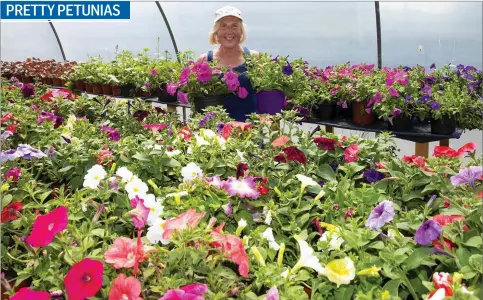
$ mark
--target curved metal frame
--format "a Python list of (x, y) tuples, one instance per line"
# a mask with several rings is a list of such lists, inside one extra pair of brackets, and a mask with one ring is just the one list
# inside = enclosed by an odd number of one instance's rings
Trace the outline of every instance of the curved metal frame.
[(50, 25), (53, 32), (55, 36), (61, 52), (62, 56), (65, 62), (67, 60), (66, 57), (65, 52), (64, 52), (62, 44), (55, 28), (51, 20), (48, 20), (48, 22)]
[(180, 62), (180, 59), (178, 55), (179, 51), (172, 31), (168, 20), (159, 2), (160, 1), (155, 1), (158, 8), (163, 18), (168, 31), (172, 41), (175, 52), (178, 62)]

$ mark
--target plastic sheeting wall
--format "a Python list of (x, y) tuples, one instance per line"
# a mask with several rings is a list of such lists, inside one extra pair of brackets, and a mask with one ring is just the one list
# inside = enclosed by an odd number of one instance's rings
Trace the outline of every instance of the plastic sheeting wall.
[[(198, 55), (214, 47), (208, 43), (207, 35), (211, 27), (215, 10), (225, 5), (233, 5), (241, 9), (248, 27), (247, 47), (276, 55), (289, 55), (293, 58), (303, 57), (312, 64), (323, 66), (345, 62), (358, 63), (377, 63), (376, 27), (374, 2), (222, 2), (160, 2), (170, 24), (179, 50), (192, 50)], [(450, 63), (461, 63), (483, 68), (482, 31), (482, 3), (474, 2), (380, 2), (382, 45), (382, 63), (386, 66), (409, 65), (420, 64), (428, 67), (432, 63), (439, 65)], [(100, 55), (109, 61), (113, 57), (116, 47), (136, 52), (149, 47), (151, 55), (156, 56), (159, 37), (160, 52), (168, 51), (174, 56), (174, 48), (164, 21), (155, 2), (131, 2), (131, 22), (54, 22), (67, 59), (82, 61), (89, 55), (94, 56)], [(49, 24), (45, 22), (27, 23), (1, 23), (1, 59), (7, 61), (24, 59), (33, 56), (43, 59), (62, 59), (61, 53)]]

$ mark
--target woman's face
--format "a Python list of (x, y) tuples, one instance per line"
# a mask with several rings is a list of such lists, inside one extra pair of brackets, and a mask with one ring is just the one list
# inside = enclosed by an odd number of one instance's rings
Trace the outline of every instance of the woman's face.
[(219, 29), (217, 33), (217, 39), (221, 46), (228, 48), (233, 48), (239, 46), (242, 35), (241, 24), (240, 19), (232, 16), (228, 16), (220, 19), (220, 25)]

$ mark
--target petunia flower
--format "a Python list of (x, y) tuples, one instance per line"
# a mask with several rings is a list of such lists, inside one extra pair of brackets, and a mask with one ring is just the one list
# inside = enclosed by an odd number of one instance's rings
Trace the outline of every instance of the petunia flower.
[(224, 187), (224, 183), (219, 176), (215, 176), (211, 177), (205, 177), (204, 180), (205, 182), (209, 183), (210, 186), (213, 186), (219, 189), (223, 189)]
[(248, 92), (245, 87), (239, 87), (237, 92), (237, 96), (241, 99), (245, 99), (248, 95)]
[(168, 240), (172, 237), (174, 233), (183, 230), (196, 228), (200, 222), (206, 214), (206, 212), (197, 213), (195, 209), (190, 209), (175, 217), (165, 221), (164, 226), (164, 231), (162, 235), (162, 239)]
[[(140, 229), (144, 228), (146, 226), (148, 217), (150, 212), (150, 209), (145, 206), (144, 203), (144, 199), (140, 198), (139, 196), (135, 196), (134, 198), (130, 200), (131, 208), (135, 208), (127, 213), (131, 216), (135, 228)], [(143, 196), (143, 198), (145, 197), (147, 196)]]
[(238, 237), (234, 235), (228, 234), (222, 234), (212, 230), (211, 234), (215, 240), (210, 244), (222, 252), (224, 257), (229, 259), (239, 265), (238, 270), (240, 275), (248, 279), (249, 267), (249, 259), (244, 247), (242, 240)]
[(442, 287), (445, 291), (445, 295), (449, 297), (454, 295), (453, 294), (452, 288), (453, 284), (453, 281), (450, 274), (445, 272), (435, 272), (432, 277), (433, 284), (436, 289), (441, 289)]
[(436, 240), (440, 237), (441, 233), (441, 225), (436, 222), (435, 221), (430, 219), (423, 223), (417, 230), (415, 236), (415, 240), (419, 245), (423, 245), (423, 246), (431, 244), (432, 241)]
[(286, 143), (290, 142), (291, 139), (288, 137), (283, 135), (277, 138), (272, 142), (272, 146), (275, 147), (283, 147)]
[(97, 189), (100, 183), (100, 181), (104, 179), (107, 175), (107, 173), (102, 165), (96, 164), (90, 168), (84, 177), (83, 187), (88, 187), (92, 189)]
[(200, 167), (195, 163), (191, 162), (186, 165), (186, 166), (182, 168), (181, 173), (184, 182), (188, 182), (192, 181), (197, 178), (201, 178), (203, 175), (203, 173)]
[(344, 240), (338, 233), (329, 231), (325, 231), (319, 240), (320, 241), (329, 243), (329, 250), (340, 250), (340, 247), (344, 241)]
[(27, 160), (31, 160), (35, 158), (39, 159), (47, 156), (46, 154), (39, 150), (34, 148), (27, 144), (19, 144), (16, 151), (19, 153), (22, 158)]
[(50, 300), (50, 293), (45, 291), (38, 291), (25, 287), (23, 287), (15, 294), (9, 299), (12, 300), (34, 300), (32, 299), (39, 300)]
[(483, 172), (483, 167), (481, 166), (471, 166), (469, 167), (460, 169), (459, 173), (456, 175), (450, 177), (450, 180), (453, 186), (457, 186), (467, 184), (473, 187), (475, 186), (475, 182), (478, 180), (482, 180)]
[(5, 181), (11, 180), (11, 182), (16, 182), (18, 181), (21, 174), (21, 169), (19, 168), (11, 168), (5, 173), (4, 178)]
[(320, 274), (323, 274), (324, 272), (323, 268), (319, 261), (319, 260), (313, 253), (313, 249), (309, 246), (307, 242), (302, 240), (297, 240), (300, 250), (300, 257), (298, 261), (290, 273), (293, 274), (297, 272), (300, 268), (305, 267), (310, 268), (316, 271)]
[(68, 219), (67, 208), (64, 206), (60, 206), (49, 213), (44, 215), (38, 215), (33, 225), (33, 228), (30, 234), (26, 239), (26, 242), (33, 247), (43, 247), (49, 245), (53, 240), (56, 234), (62, 231), (66, 228), (68, 223)]
[(372, 183), (377, 182), (383, 179), (385, 176), (384, 174), (374, 169), (369, 169), (365, 171), (364, 171), (363, 175), (367, 182)]
[(323, 271), (323, 275), (325, 275), (331, 282), (335, 283), (338, 287), (343, 284), (349, 284), (351, 280), (355, 279), (355, 267), (353, 261), (348, 257), (341, 259), (337, 259), (330, 262), (326, 265)]
[(18, 219), (19, 215), (19, 213), (22, 209), (24, 206), (24, 204), (18, 201), (13, 201), (4, 207), (1, 213), (1, 223), (9, 222)]
[(136, 260), (139, 262), (143, 262), (148, 258), (149, 254), (154, 252), (157, 250), (153, 247), (142, 245), (138, 248), (137, 241), (126, 237), (119, 237), (114, 240), (112, 247), (107, 250), (104, 254), (105, 263), (112, 264), (114, 268), (118, 269), (123, 268), (130, 268), (134, 267)]
[(132, 276), (128, 277), (127, 278), (125, 274), (121, 274), (114, 279), (113, 284), (109, 292), (108, 296), (108, 300), (144, 300), (140, 296), (142, 289), (141, 283), (137, 278)]
[(189, 103), (188, 98), (188, 94), (186, 93), (184, 93), (180, 91), (177, 92), (177, 97), (180, 103), (183, 104), (187, 104)]
[(159, 300), (204, 300), (206, 299), (202, 296), (206, 293), (208, 293), (208, 286), (205, 284), (200, 284), (196, 283), (190, 284), (185, 286), (178, 289), (171, 289), (166, 292)]
[(288, 161), (294, 161), (298, 162), (302, 164), (306, 164), (307, 160), (305, 155), (303, 151), (299, 150), (296, 146), (291, 146), (289, 147), (284, 149), (282, 153), (274, 157), (274, 161), (279, 162), (285, 163)]
[(365, 226), (373, 230), (377, 230), (383, 226), (387, 223), (392, 221), (394, 217), (395, 213), (394, 208), (394, 203), (388, 200), (384, 200), (378, 205), (374, 209), (371, 213), (366, 222)]
[(95, 296), (102, 286), (103, 280), (104, 267), (102, 261), (86, 258), (81, 261), (74, 264), (67, 274), (64, 279), (64, 283), (67, 294), (69, 300), (83, 300)]
[(265, 297), (264, 300), (279, 300), (279, 293), (277, 287), (278, 286), (272, 286), (274, 287), (270, 288)]
[(146, 237), (152, 244), (156, 244), (160, 242), (164, 245), (166, 245), (170, 243), (170, 241), (166, 239), (163, 239), (164, 229), (165, 220), (161, 218), (157, 218), (154, 222), (154, 224), (149, 227), (147, 232)]
[(269, 245), (270, 248), (276, 251), (280, 250), (280, 246), (276, 241), (273, 234), (273, 229), (270, 227), (268, 227), (262, 234), (263, 237), (268, 241)]
[(145, 183), (140, 179), (136, 176), (132, 176), (134, 177), (126, 184), (125, 189), (128, 194), (128, 198), (131, 199), (136, 198), (134, 197), (138, 196), (142, 198), (145, 196), (148, 191), (148, 187), (146, 183)]
[(344, 150), (344, 158), (347, 164), (348, 163), (349, 163), (357, 161), (358, 157), (358, 153), (359, 147), (357, 144), (353, 144), (348, 147), (348, 148)]
[(153, 133), (164, 129), (169, 125), (166, 124), (146, 124), (142, 126), (145, 130), (146, 129), (152, 130)]
[(335, 146), (336, 142), (334, 139), (330, 139), (325, 137), (315, 137), (313, 141), (319, 148), (328, 151), (335, 151)]
[(228, 194), (232, 196), (238, 196), (242, 198), (250, 198), (255, 200), (259, 197), (259, 193), (253, 176), (250, 176), (239, 179), (233, 177), (229, 177), (224, 183), (223, 187)]

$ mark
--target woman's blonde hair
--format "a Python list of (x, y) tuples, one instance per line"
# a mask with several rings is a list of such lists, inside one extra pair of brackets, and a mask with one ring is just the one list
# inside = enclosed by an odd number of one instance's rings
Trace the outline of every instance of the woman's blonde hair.
[[(220, 27), (221, 21), (221, 19), (219, 20), (213, 24), (212, 28), (209, 34), (209, 43), (213, 45), (215, 45), (219, 44), (219, 42), (217, 38), (217, 33)], [(246, 31), (246, 26), (242, 20), (240, 20), (241, 28), (241, 35), (240, 44), (241, 44), (245, 41), (247, 36)]]

